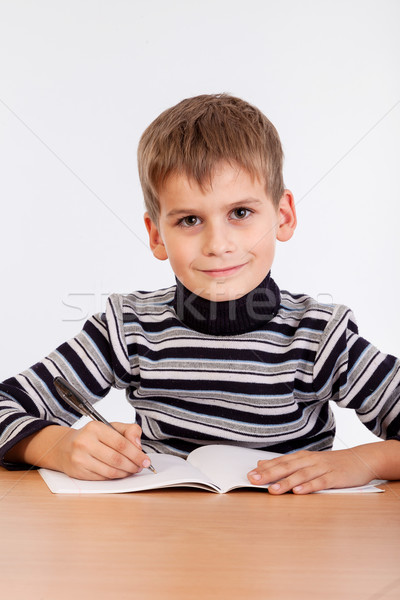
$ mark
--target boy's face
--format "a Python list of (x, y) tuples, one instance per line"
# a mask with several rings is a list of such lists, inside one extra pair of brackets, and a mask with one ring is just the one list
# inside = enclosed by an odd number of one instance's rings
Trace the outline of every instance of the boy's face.
[(160, 212), (158, 227), (154, 224), (146, 213), (145, 221), (150, 237), (150, 245), (154, 255), (162, 261), (168, 258), (176, 276), (184, 286), (197, 295), (212, 301), (225, 301), (242, 297), (260, 284), (270, 270), (274, 256), (276, 239), (284, 241), (292, 236), (296, 223), (293, 195), (286, 190), (277, 209), (266, 192), (264, 183), (252, 178), (247, 172), (224, 163), (216, 169), (210, 188), (204, 191), (193, 181), (182, 175), (174, 174), (169, 177), (159, 194)]

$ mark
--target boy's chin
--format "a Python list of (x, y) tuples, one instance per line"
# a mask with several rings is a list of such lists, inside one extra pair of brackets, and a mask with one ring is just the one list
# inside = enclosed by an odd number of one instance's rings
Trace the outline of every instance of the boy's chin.
[(201, 292), (197, 294), (208, 301), (215, 302), (219, 302), (236, 300), (242, 297), (247, 294), (249, 290), (244, 290), (228, 284), (225, 282), (222, 281), (214, 283), (216, 284), (206, 289), (201, 290)]

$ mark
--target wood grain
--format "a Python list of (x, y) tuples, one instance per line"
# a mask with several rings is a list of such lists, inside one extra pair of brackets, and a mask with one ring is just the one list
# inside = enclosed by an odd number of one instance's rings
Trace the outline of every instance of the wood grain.
[(16, 600), (28, 598), (45, 600), (122, 598), (155, 599), (250, 599), (398, 600), (400, 596), (400, 482), (386, 484), (384, 494), (347, 495), (271, 496), (264, 492), (240, 490), (223, 495), (191, 490), (161, 490), (133, 494), (86, 496), (52, 495), (36, 471), (8, 472), (0, 468), (0, 586), (2, 597)]

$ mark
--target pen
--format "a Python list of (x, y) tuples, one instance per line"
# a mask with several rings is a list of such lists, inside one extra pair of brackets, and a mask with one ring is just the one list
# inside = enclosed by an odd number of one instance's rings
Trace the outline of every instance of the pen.
[[(69, 383), (62, 377), (60, 375), (54, 379), (54, 384), (57, 391), (64, 401), (68, 403), (72, 407), (83, 415), (88, 416), (94, 420), (99, 421), (107, 425), (116, 431), (117, 431), (91, 404), (88, 400), (87, 400)], [(156, 474), (157, 472), (154, 467), (150, 463), (149, 470)]]

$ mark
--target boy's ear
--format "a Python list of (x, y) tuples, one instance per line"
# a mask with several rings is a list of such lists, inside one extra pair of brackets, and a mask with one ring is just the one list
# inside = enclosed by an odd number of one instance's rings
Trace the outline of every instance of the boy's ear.
[(149, 235), (149, 244), (154, 256), (160, 260), (166, 260), (168, 257), (162, 238), (157, 227), (151, 219), (147, 211), (144, 216), (145, 225)]
[(278, 216), (279, 220), (276, 237), (280, 241), (288, 241), (292, 236), (295, 230), (297, 223), (297, 219), (293, 194), (289, 190), (285, 190), (280, 200), (278, 211)]

